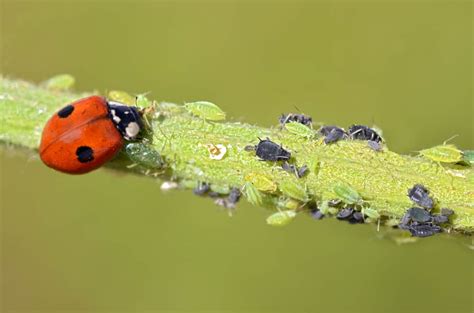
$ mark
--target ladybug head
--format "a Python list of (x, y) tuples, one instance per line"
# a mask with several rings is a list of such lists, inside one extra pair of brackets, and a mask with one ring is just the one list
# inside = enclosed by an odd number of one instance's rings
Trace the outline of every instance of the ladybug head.
[(129, 106), (125, 105), (121, 103), (109, 101), (108, 104), (110, 117), (116, 126), (119, 131), (126, 140), (135, 140), (143, 128), (143, 123), (137, 107)]

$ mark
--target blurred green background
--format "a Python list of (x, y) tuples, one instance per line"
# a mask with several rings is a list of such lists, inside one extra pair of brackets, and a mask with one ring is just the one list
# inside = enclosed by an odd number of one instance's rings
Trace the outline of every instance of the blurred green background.
[[(57, 73), (70, 73), (77, 78), (76, 89), (83, 91), (120, 89), (135, 93), (150, 91), (153, 98), (181, 103), (190, 100), (211, 100), (235, 119), (268, 126), (274, 125), (280, 113), (298, 110), (313, 116), (314, 120), (344, 126), (357, 122), (381, 127), (391, 149), (405, 154), (437, 144), (458, 133), (454, 142), (462, 148), (473, 148), (473, 6), (471, 1), (160, 1), (2, 1), (1, 6), (1, 71), (4, 75), (39, 82)], [(0, 149), (1, 175), (2, 312), (454, 312), (473, 312), (473, 261), (469, 238), (437, 236), (399, 247), (370, 225), (356, 226), (331, 220), (314, 221), (304, 215), (284, 229), (265, 226), (266, 211), (241, 202), (233, 219), (209, 201), (180, 190), (164, 194), (152, 179), (120, 175), (104, 170), (81, 176), (69, 176), (51, 171), (36, 158), (4, 148)]]

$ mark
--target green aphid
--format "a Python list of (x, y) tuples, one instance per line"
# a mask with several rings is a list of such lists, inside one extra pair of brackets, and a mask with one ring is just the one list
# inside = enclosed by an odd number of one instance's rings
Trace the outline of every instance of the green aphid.
[(277, 212), (269, 216), (266, 220), (267, 224), (273, 226), (284, 226), (288, 224), (295, 218), (297, 213), (295, 211), (291, 210), (287, 210), (283, 211)]
[(155, 150), (149, 145), (142, 143), (131, 143), (127, 144), (125, 150), (130, 159), (135, 163), (149, 169), (158, 169), (162, 167), (164, 163), (159, 153)]
[(298, 209), (301, 205), (302, 204), (298, 201), (293, 199), (284, 198), (278, 200), (277, 204), (279, 208), (283, 208), (287, 210), (294, 210)]
[(304, 138), (311, 138), (315, 135), (314, 131), (305, 125), (298, 122), (289, 122), (285, 124), (285, 128), (291, 133)]
[(114, 101), (125, 104), (131, 106), (135, 105), (135, 98), (131, 95), (124, 91), (114, 90), (110, 91), (109, 91), (107, 95), (108, 99)]
[(297, 183), (292, 180), (287, 180), (280, 183), (279, 186), (280, 191), (285, 195), (291, 198), (299, 200), (303, 202), (308, 202), (309, 198), (305, 185)]
[(470, 165), (474, 164), (474, 150), (467, 150), (463, 151), (463, 160), (467, 163), (472, 164)]
[(228, 194), (230, 193), (230, 189), (229, 186), (225, 185), (211, 184), (210, 187), (211, 191), (216, 192), (220, 194)]
[(361, 197), (358, 192), (348, 185), (341, 183), (333, 187), (334, 192), (338, 197), (340, 199), (347, 204), (360, 204), (363, 202)]
[(221, 110), (218, 106), (210, 102), (204, 101), (199, 101), (195, 102), (189, 103), (184, 104), (185, 109), (190, 113), (198, 117), (202, 118), (206, 120), (215, 121), (224, 120), (226, 116), (225, 112)]
[(135, 102), (136, 106), (142, 108), (150, 106), (151, 102), (146, 96), (149, 93), (144, 93), (136, 95), (135, 100)]
[(65, 91), (70, 89), (74, 86), (75, 82), (75, 78), (71, 75), (67, 74), (61, 74), (52, 77), (45, 82), (46, 89), (60, 91)]
[(380, 218), (380, 215), (377, 210), (376, 210), (372, 208), (362, 208), (361, 212), (366, 216), (372, 219), (374, 219), (376, 220)]
[(271, 179), (263, 175), (255, 173), (250, 173), (244, 176), (245, 181), (252, 183), (258, 190), (265, 192), (275, 192), (277, 188), (277, 187), (276, 183), (271, 180)]
[(244, 195), (250, 203), (256, 206), (261, 206), (263, 202), (262, 195), (258, 189), (252, 184), (252, 183), (248, 182), (244, 184), (243, 193)]
[(330, 209), (328, 201), (323, 201), (319, 203), (318, 204), (318, 208), (321, 212), (322, 214), (327, 215), (329, 213), (329, 209)]
[(426, 158), (436, 162), (449, 163), (455, 163), (460, 162), (463, 158), (463, 152), (456, 147), (455, 145), (451, 144), (444, 144), (433, 147), (419, 151), (421, 155)]

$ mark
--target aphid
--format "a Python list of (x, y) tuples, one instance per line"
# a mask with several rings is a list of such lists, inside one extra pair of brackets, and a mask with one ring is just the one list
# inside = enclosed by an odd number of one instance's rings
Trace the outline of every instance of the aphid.
[(239, 202), (241, 195), (241, 193), (239, 189), (234, 187), (235, 188), (232, 188), (227, 199), (228, 199), (229, 202), (235, 204)]
[(209, 190), (210, 192), (210, 184), (209, 184), (205, 182), (199, 182), (196, 188), (193, 189), (193, 193), (196, 195), (202, 196), (206, 194)]
[(412, 236), (419, 237), (426, 237), (431, 236), (437, 233), (441, 232), (441, 227), (434, 225), (423, 224), (419, 225), (411, 225), (408, 229), (412, 235)]
[(316, 210), (318, 209), (311, 211), (311, 215), (314, 219), (319, 220), (323, 218), (324, 218), (325, 214), (323, 214), (321, 210)]
[(327, 144), (333, 143), (343, 139), (347, 138), (347, 134), (343, 129), (336, 126), (323, 126), (317, 131), (326, 138), (324, 138), (324, 143)]
[(286, 123), (295, 122), (302, 124), (311, 128), (312, 126), (312, 117), (302, 114), (288, 113), (290, 114), (282, 114), (279, 119), (279, 122), (281, 126), (285, 125)]
[(263, 175), (256, 173), (250, 173), (244, 176), (245, 181), (252, 183), (252, 185), (256, 188), (261, 191), (268, 192), (275, 192), (277, 188), (277, 186), (275, 182), (274, 182), (269, 178)]
[(370, 140), (367, 142), (369, 147), (370, 148), (375, 151), (378, 152), (383, 151), (383, 147), (381, 143), (382, 142), (372, 141), (374, 140)]
[(363, 223), (364, 221), (364, 217), (362, 213), (357, 211), (354, 211), (352, 215), (349, 220), (349, 223), (353, 224), (358, 223)]
[(210, 159), (217, 160), (221, 160), (225, 155), (227, 151), (227, 149), (225, 145), (221, 144), (215, 144), (217, 145), (211, 144), (206, 144), (206, 146), (209, 152), (209, 155)]
[(150, 104), (150, 100), (145, 96), (149, 93), (144, 93), (136, 95), (135, 100), (136, 105), (139, 107), (148, 107)]
[(71, 75), (67, 74), (61, 74), (52, 77), (45, 82), (45, 87), (50, 90), (61, 91), (65, 91), (70, 89), (74, 86), (75, 82), (75, 78)]
[(374, 219), (379, 219), (380, 217), (380, 215), (377, 210), (376, 210), (372, 208), (362, 208), (361, 212), (366, 216), (369, 218)]
[(348, 185), (340, 183), (333, 187), (334, 192), (339, 198), (340, 199), (347, 204), (360, 204), (362, 203), (362, 199), (358, 192)]
[(450, 216), (455, 213), (454, 212), (454, 211), (448, 208), (441, 208), (440, 213), (441, 215), (449, 217)]
[(299, 200), (303, 202), (307, 202), (309, 199), (309, 197), (306, 190), (306, 186), (301, 184), (299, 184), (290, 180), (286, 180), (286, 181), (281, 182), (278, 187), (283, 194), (294, 199), (295, 199)]
[(160, 189), (163, 191), (168, 191), (173, 189), (177, 189), (179, 185), (178, 184), (178, 183), (171, 181), (166, 181), (161, 184)]
[(262, 195), (258, 189), (252, 184), (252, 183), (248, 182), (244, 185), (243, 189), (243, 193), (244, 195), (250, 203), (256, 206), (260, 206), (263, 202)]
[(309, 169), (307, 165), (303, 165), (302, 167), (298, 169), (296, 165), (291, 164), (285, 161), (285, 162), (282, 163), (282, 169), (289, 173), (294, 174), (297, 176), (295, 177), (301, 178), (305, 176), (308, 173)]
[(423, 209), (415, 207), (414, 207), (407, 210), (407, 213), (412, 221), (420, 223), (424, 223), (428, 222), (432, 220), (432, 218), (429, 212)]
[(131, 143), (127, 144), (125, 150), (129, 158), (135, 163), (150, 169), (158, 169), (162, 167), (164, 163), (158, 151), (154, 150), (150, 145), (139, 142)]
[(296, 122), (292, 121), (285, 124), (285, 128), (291, 133), (300, 137), (307, 138), (312, 138), (314, 135), (314, 131), (307, 126), (298, 122)]
[(474, 164), (474, 150), (467, 150), (463, 151), (463, 160), (467, 163), (472, 164), (470, 165)]
[(190, 113), (196, 116), (206, 120), (215, 121), (224, 120), (226, 116), (225, 112), (221, 110), (218, 106), (210, 102), (204, 101), (198, 101), (196, 102), (188, 103), (184, 104), (185, 109)]
[(78, 100), (64, 107), (52, 116), (46, 124), (43, 130), (42, 137), (39, 149), (41, 159), (48, 166), (56, 170), (72, 174), (79, 174), (86, 173), (98, 168), (111, 159), (123, 148), (124, 140), (136, 140), (143, 126), (142, 119), (137, 108), (124, 105), (120, 103), (109, 101), (102, 97), (96, 96), (92, 96)]
[(328, 201), (323, 201), (320, 203), (318, 203), (318, 208), (319, 210), (323, 215), (327, 215), (329, 212), (329, 208)]
[(429, 197), (429, 192), (423, 185), (419, 184), (415, 184), (412, 188), (408, 190), (408, 196), (412, 201), (420, 206), (429, 210), (433, 209), (434, 204), (434, 200)]
[(433, 215), (432, 220), (434, 224), (440, 224), (447, 223), (449, 221), (449, 217), (448, 216), (440, 215)]
[(298, 169), (297, 173), (297, 177), (300, 178), (304, 177), (307, 173), (308, 173), (309, 169), (307, 165), (303, 165), (302, 167)]
[(111, 91), (109, 91), (107, 95), (109, 99), (117, 102), (126, 104), (127, 105), (136, 105), (135, 98), (126, 92), (122, 91), (114, 90)]
[(383, 141), (379, 134), (374, 130), (366, 126), (362, 125), (352, 125), (349, 129), (348, 131), (349, 135), (352, 139), (361, 140), (367, 140), (372, 141), (379, 142)]
[(420, 154), (424, 157), (436, 162), (447, 163), (455, 163), (459, 162), (463, 160), (463, 152), (456, 147), (455, 145), (451, 144), (445, 144), (441, 145), (426, 149), (420, 151)]
[(344, 208), (340, 210), (336, 216), (337, 219), (346, 220), (344, 219), (349, 219), (352, 215), (354, 211), (354, 209), (349, 207), (350, 208)]
[(267, 224), (273, 226), (284, 226), (290, 223), (296, 216), (296, 212), (292, 210), (287, 210), (283, 211), (277, 212), (269, 216), (266, 220)]
[(230, 209), (234, 209), (239, 200), (240, 200), (241, 194), (240, 190), (237, 188), (232, 188), (228, 197), (226, 198), (219, 198), (215, 200), (215, 204), (222, 206), (225, 208)]
[(263, 161), (286, 161), (290, 159), (291, 153), (283, 148), (282, 146), (275, 143), (268, 139), (263, 140), (259, 138), (259, 143), (255, 147), (255, 151), (257, 156)]
[(277, 205), (277, 207), (286, 209), (290, 210), (294, 210), (298, 209), (301, 205), (302, 204), (298, 201), (294, 199), (282, 197), (278, 200)]

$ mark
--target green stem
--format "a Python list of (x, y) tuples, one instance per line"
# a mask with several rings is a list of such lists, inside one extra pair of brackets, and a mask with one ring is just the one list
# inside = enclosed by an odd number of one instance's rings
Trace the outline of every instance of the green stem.
[[(309, 198), (316, 201), (322, 201), (338, 198), (333, 190), (335, 186), (342, 183), (355, 189), (365, 201), (365, 205), (377, 210), (384, 219), (399, 219), (413, 204), (407, 196), (407, 190), (415, 184), (421, 184), (427, 187), (437, 202), (437, 208), (446, 207), (453, 209), (455, 214), (451, 221), (452, 229), (467, 232), (474, 231), (474, 168), (467, 166), (443, 166), (426, 158), (400, 155), (385, 148), (381, 153), (369, 148), (366, 142), (347, 140), (325, 146), (320, 139), (307, 139), (275, 127), (270, 129), (236, 122), (211, 122), (191, 116), (182, 106), (163, 104), (156, 107), (156, 113), (146, 115), (150, 125), (149, 145), (164, 158), (167, 170), (153, 168), (144, 163), (130, 169), (125, 166), (133, 163), (125, 152), (108, 166), (152, 176), (156, 174), (178, 181), (183, 186), (192, 187), (198, 182), (207, 182), (221, 191), (233, 187), (242, 188), (252, 176), (258, 179), (267, 179), (276, 190), (262, 193), (267, 206), (276, 207), (289, 192), (280, 188), (289, 181), (302, 190), (306, 188)], [(67, 103), (87, 95), (55, 90), (21, 81), (2, 78), (0, 85), (0, 141), (33, 149), (37, 149), (43, 126), (52, 113)], [(263, 138), (269, 137), (272, 141), (282, 143), (284, 148), (291, 151), (294, 162), (299, 166), (308, 165), (309, 174), (299, 179), (293, 174), (283, 171), (278, 163), (258, 161), (254, 152), (247, 152), (244, 147), (258, 143), (258, 137)], [(209, 146), (223, 144), (228, 150), (222, 159), (218, 160), (210, 158)]]

